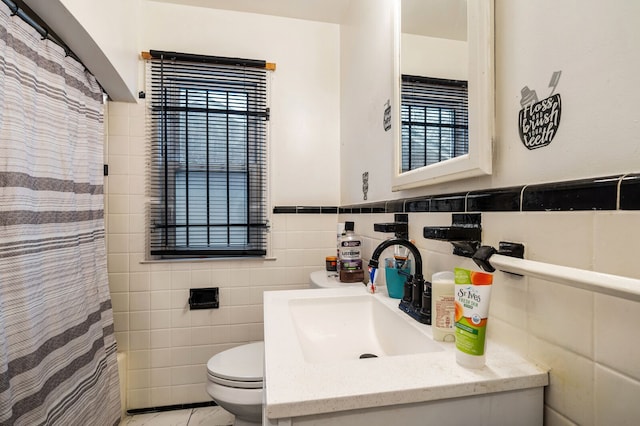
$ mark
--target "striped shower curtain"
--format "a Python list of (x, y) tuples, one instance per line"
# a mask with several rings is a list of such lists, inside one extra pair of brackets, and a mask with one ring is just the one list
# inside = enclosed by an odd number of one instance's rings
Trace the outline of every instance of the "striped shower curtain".
[(117, 425), (121, 416), (113, 320), (107, 277), (105, 243), (103, 186), (103, 146), (104, 134), (102, 92), (94, 77), (53, 42), (42, 40), (38, 33), (16, 16), (11, 17), (8, 6), (0, 2), (0, 425)]

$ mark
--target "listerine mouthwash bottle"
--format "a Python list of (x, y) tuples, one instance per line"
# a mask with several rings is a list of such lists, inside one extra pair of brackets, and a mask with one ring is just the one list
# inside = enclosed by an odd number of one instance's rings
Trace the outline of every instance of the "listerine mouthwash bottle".
[(354, 232), (354, 222), (345, 222), (345, 234), (340, 238), (339, 249), (339, 280), (345, 283), (364, 282), (364, 273), (361, 253), (362, 249), (362, 241)]

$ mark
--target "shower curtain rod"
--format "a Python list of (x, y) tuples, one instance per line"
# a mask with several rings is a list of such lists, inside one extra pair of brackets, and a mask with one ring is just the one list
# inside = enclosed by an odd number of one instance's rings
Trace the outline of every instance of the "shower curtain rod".
[(29, 15), (28, 12), (21, 8), (14, 2), (10, 0), (1, 0), (12, 11), (12, 15), (16, 15), (36, 30), (41, 36), (43, 40), (47, 39), (64, 49), (66, 55), (77, 61), (86, 69), (87, 69), (82, 62), (71, 50), (66, 44), (58, 39), (50, 33), (48, 29), (39, 24), (36, 20)]

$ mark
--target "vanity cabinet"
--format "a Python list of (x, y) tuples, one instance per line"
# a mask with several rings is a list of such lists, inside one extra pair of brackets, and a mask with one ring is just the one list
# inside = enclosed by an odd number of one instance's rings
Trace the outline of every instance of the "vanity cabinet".
[(391, 425), (414, 426), (458, 426), (467, 424), (472, 425), (501, 426), (543, 426), (543, 387), (478, 396), (456, 398), (429, 402), (377, 407), (375, 408), (335, 412), (281, 419), (265, 419), (264, 426), (338, 426), (387, 426)]

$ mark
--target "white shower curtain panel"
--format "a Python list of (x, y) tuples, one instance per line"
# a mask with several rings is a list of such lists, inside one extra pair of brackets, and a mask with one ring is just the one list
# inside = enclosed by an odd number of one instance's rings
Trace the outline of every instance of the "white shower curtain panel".
[(63, 49), (49, 41), (42, 41), (38, 33), (16, 16), (11, 16), (7, 6), (0, 2), (0, 425), (118, 425), (120, 417), (120, 403), (112, 309), (107, 279), (105, 243), (103, 183), (103, 147), (104, 133), (102, 92), (94, 77), (72, 58), (66, 57)]

